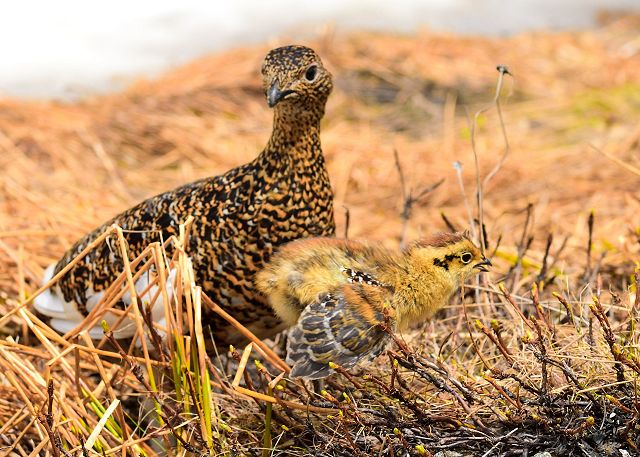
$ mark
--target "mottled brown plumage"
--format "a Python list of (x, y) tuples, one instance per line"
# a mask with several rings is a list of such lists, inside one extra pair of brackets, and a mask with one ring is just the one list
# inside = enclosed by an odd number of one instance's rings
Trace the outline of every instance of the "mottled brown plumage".
[[(279, 331), (280, 323), (262, 297), (254, 289), (254, 274), (261, 268), (277, 246), (295, 239), (312, 236), (331, 236), (334, 232), (332, 192), (320, 144), (320, 121), (324, 114), (325, 104), (332, 89), (332, 78), (314, 51), (302, 46), (286, 46), (269, 51), (262, 68), (265, 93), (269, 106), (274, 108), (273, 130), (266, 147), (257, 158), (222, 175), (197, 181), (148, 199), (108, 221), (78, 241), (48, 273), (48, 278), (58, 272), (89, 244), (113, 224), (123, 227), (131, 258), (137, 256), (150, 242), (164, 240), (178, 233), (179, 225), (192, 215), (194, 221), (187, 252), (192, 258), (197, 282), (207, 294), (259, 337), (266, 337)], [(47, 293), (36, 299), (36, 309), (51, 317), (51, 325), (61, 331), (69, 331), (98, 302), (102, 293), (123, 269), (118, 252), (105, 243), (86, 256)], [(215, 314), (207, 312), (202, 319), (211, 327), (216, 343), (229, 343), (238, 340), (238, 334)]]
[(269, 303), (284, 322), (291, 327), (287, 343), (287, 361), (292, 367), (291, 376), (312, 379), (323, 378), (332, 373), (329, 361), (348, 368), (361, 361), (374, 359), (386, 346), (390, 337), (383, 327), (388, 323), (392, 331), (404, 331), (410, 324), (424, 321), (445, 305), (457, 288), (475, 271), (485, 271), (490, 262), (484, 258), (480, 250), (464, 234), (440, 234), (430, 238), (418, 241), (401, 253), (368, 243), (327, 238), (299, 240), (282, 247), (267, 266), (256, 276), (257, 288), (269, 297)]

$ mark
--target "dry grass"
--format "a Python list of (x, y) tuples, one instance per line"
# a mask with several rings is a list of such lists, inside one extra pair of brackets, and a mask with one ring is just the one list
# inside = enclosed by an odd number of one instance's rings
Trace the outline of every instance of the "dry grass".
[[(476, 118), (475, 143), (483, 178), (498, 163), (506, 148), (493, 100), (499, 64), (508, 65), (515, 78), (506, 78), (501, 100), (511, 150), (502, 167), (483, 189), (488, 248), (497, 267), (438, 316), (399, 342), (367, 372), (340, 373), (329, 381), (322, 396), (280, 377), (283, 366), (268, 344), (217, 356), (204, 350), (206, 335), (193, 318), (203, 306), (213, 306), (191, 280), (188, 258), (178, 249), (174, 259), (164, 259), (161, 245), (152, 245), (140, 259), (134, 259), (113, 289), (112, 301), (130, 285), (133, 276), (157, 264), (161, 285), (170, 262), (180, 267), (178, 304), (161, 295), (173, 338), (138, 338), (142, 344), (119, 347), (115, 341), (92, 342), (81, 332), (64, 340), (22, 306), (36, 292), (43, 269), (85, 232), (144, 197), (200, 177), (217, 174), (254, 157), (269, 135), (270, 116), (260, 91), (258, 69), (268, 45), (205, 58), (152, 82), (141, 82), (123, 93), (72, 104), (0, 101), (0, 333), (0, 452), (12, 455), (79, 455), (84, 442), (87, 455), (154, 455), (160, 445), (181, 452), (238, 455), (429, 455), (448, 447), (472, 455), (529, 455), (546, 448), (560, 455), (621, 455), (617, 448), (636, 452), (638, 411), (636, 380), (640, 369), (634, 272), (640, 249), (640, 209), (638, 163), (640, 155), (640, 43), (637, 37), (638, 18), (621, 18), (595, 31), (557, 34), (540, 33), (497, 39), (466, 38), (422, 32), (413, 36), (326, 33), (312, 43), (335, 74), (337, 87), (328, 107), (322, 138), (335, 193), (339, 233), (345, 230), (344, 206), (350, 211), (349, 236), (398, 243), (403, 232), (403, 198), (392, 150), (397, 150), (408, 187), (418, 190), (444, 179), (443, 183), (415, 204), (406, 234), (409, 239), (447, 227), (442, 214), (459, 229), (470, 225), (466, 204), (474, 211), (475, 169), (470, 137), (475, 112), (490, 107)], [(128, 311), (136, 316), (139, 335), (146, 331), (143, 306)], [(464, 196), (453, 165), (460, 161)], [(113, 312), (106, 300), (98, 313)]]

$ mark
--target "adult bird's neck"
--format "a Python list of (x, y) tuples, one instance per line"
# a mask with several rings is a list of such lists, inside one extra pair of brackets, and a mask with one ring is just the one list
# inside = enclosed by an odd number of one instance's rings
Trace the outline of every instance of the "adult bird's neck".
[(280, 105), (275, 107), (272, 133), (262, 155), (268, 160), (282, 160), (287, 161), (291, 160), (299, 166), (307, 166), (315, 162), (322, 154), (320, 142), (320, 122), (324, 109), (311, 110), (307, 109), (298, 109), (294, 106)]

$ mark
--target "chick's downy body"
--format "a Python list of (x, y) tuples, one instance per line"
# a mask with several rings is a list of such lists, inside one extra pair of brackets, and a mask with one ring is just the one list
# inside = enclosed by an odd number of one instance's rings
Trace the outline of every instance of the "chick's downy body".
[[(138, 256), (150, 242), (167, 240), (171, 235), (178, 235), (180, 225), (190, 216), (195, 217), (186, 253), (191, 257), (197, 282), (210, 297), (261, 338), (278, 332), (282, 326), (254, 286), (254, 275), (264, 264), (277, 246), (295, 239), (312, 236), (331, 236), (334, 232), (333, 195), (320, 144), (320, 123), (332, 85), (331, 76), (313, 50), (302, 46), (287, 46), (269, 51), (262, 68), (265, 93), (269, 106), (274, 108), (273, 130), (265, 149), (251, 162), (233, 169), (222, 175), (197, 181), (148, 199), (113, 218), (81, 239), (49, 270), (45, 281), (61, 270), (86, 247), (114, 223), (122, 227), (131, 258)], [(74, 328), (101, 299), (105, 290), (122, 271), (123, 263), (113, 243), (103, 243), (82, 259), (49, 291), (36, 299), (35, 308), (51, 318), (51, 325), (62, 333)], [(234, 329), (216, 315), (206, 311), (203, 320), (212, 330), (216, 343), (234, 343), (240, 338)], [(124, 324), (116, 334), (122, 337), (133, 334), (134, 326)], [(141, 292), (149, 280), (142, 277), (136, 287)], [(153, 311), (158, 319), (163, 313), (159, 304)], [(154, 288), (147, 295), (153, 297)]]
[(287, 362), (293, 366), (292, 375), (312, 379), (323, 378), (331, 373), (329, 361), (350, 368), (360, 361), (374, 359), (387, 345), (389, 338), (384, 326), (389, 325), (391, 331), (403, 331), (413, 323), (424, 321), (445, 305), (451, 296), (467, 277), (490, 264), (482, 255), (480, 251), (466, 236), (459, 234), (441, 234), (428, 239), (417, 242), (403, 252), (395, 252), (378, 245), (355, 241), (321, 238), (295, 241), (281, 248), (264, 270), (257, 275), (257, 287), (266, 295), (275, 312), (291, 329), (287, 344)]

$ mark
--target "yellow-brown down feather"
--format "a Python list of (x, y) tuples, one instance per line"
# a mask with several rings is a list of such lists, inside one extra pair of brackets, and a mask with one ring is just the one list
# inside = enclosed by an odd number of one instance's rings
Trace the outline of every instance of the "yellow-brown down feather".
[(343, 268), (350, 268), (360, 271), (378, 271), (378, 266), (393, 261), (382, 247), (366, 243), (330, 238), (311, 238), (292, 242), (282, 247), (278, 253), (256, 277), (256, 287), (269, 298), (269, 303), (279, 317), (289, 326), (295, 325), (303, 309), (324, 294), (348, 282)]
[(325, 238), (298, 240), (283, 247), (256, 277), (256, 287), (266, 296), (277, 315), (291, 328), (287, 350), (287, 361), (293, 365), (292, 375), (315, 379), (330, 375), (329, 361), (350, 367), (362, 360), (374, 358), (386, 345), (389, 336), (384, 330), (388, 323), (392, 330), (403, 331), (412, 324), (427, 319), (448, 302), (452, 294), (474, 271), (483, 270), (490, 264), (470, 239), (460, 234), (440, 234), (430, 239), (420, 240), (402, 252), (393, 251), (376, 244)]

